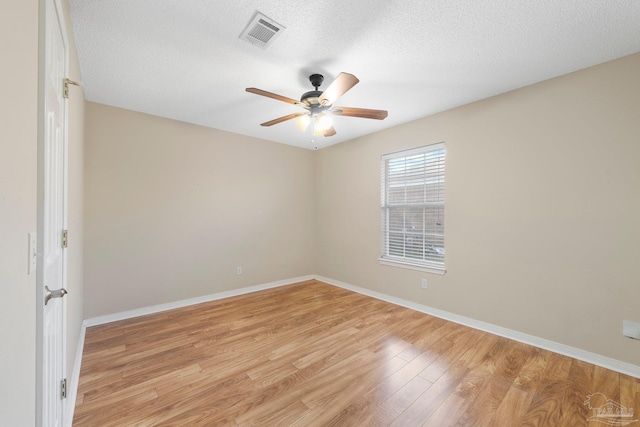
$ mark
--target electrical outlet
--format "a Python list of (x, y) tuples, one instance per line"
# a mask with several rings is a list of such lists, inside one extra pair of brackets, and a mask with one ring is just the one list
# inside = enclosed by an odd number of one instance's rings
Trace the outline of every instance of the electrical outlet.
[(421, 280), (421, 285), (422, 289), (427, 289), (427, 280), (428, 279), (424, 278), (422, 279)]
[(626, 320), (624, 320), (623, 323), (623, 335), (635, 339), (640, 339), (640, 323)]
[(242, 273), (242, 267), (240, 266), (238, 266), (236, 272), (237, 270), (237, 275), (241, 275)]

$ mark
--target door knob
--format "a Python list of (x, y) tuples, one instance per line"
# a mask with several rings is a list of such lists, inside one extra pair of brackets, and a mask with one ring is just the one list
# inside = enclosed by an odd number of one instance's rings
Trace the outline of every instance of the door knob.
[(68, 292), (67, 290), (63, 288), (56, 290), (51, 291), (47, 286), (44, 287), (45, 293), (45, 297), (44, 301), (45, 305), (53, 298), (61, 298), (65, 296)]

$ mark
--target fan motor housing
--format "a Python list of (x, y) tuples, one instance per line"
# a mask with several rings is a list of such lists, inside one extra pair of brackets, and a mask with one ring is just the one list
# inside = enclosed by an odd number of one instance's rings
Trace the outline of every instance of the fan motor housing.
[(303, 94), (300, 100), (303, 103), (309, 107), (315, 106), (319, 106), (320, 104), (318, 100), (318, 98), (322, 95), (323, 91), (313, 90), (315, 91), (310, 91)]
[(319, 74), (313, 74), (309, 76), (309, 80), (313, 86), (314, 86), (315, 90), (307, 92), (303, 94), (300, 100), (310, 111), (312, 115), (317, 114), (325, 110), (330, 107), (320, 104), (318, 98), (322, 95), (323, 91), (319, 91), (318, 88), (323, 83), (324, 79), (323, 75)]

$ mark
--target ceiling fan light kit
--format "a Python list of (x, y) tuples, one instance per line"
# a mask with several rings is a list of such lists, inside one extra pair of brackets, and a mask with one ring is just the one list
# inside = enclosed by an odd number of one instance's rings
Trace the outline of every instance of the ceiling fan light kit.
[(296, 105), (304, 108), (307, 112), (296, 113), (287, 115), (261, 124), (261, 126), (270, 126), (296, 118), (296, 125), (301, 131), (305, 132), (310, 124), (313, 123), (313, 134), (328, 137), (336, 134), (331, 117), (328, 113), (336, 115), (383, 120), (389, 113), (385, 110), (377, 110), (347, 107), (334, 107), (333, 105), (338, 99), (360, 81), (352, 74), (341, 72), (325, 91), (318, 90), (325, 78), (320, 74), (312, 74), (309, 79), (314, 89), (303, 94), (299, 101), (256, 88), (245, 88), (248, 92)]

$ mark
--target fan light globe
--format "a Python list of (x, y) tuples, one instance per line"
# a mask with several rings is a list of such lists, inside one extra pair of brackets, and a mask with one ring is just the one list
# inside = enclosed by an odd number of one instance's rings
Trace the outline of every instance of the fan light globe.
[(307, 128), (311, 121), (311, 119), (310, 115), (306, 114), (303, 115), (297, 118), (295, 122), (298, 128), (303, 132), (305, 132)]
[(322, 134), (331, 127), (333, 123), (331, 117), (324, 113), (320, 113), (316, 118), (314, 125), (314, 134)]

